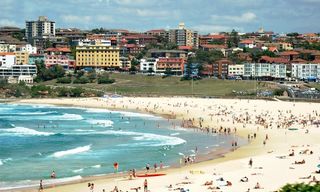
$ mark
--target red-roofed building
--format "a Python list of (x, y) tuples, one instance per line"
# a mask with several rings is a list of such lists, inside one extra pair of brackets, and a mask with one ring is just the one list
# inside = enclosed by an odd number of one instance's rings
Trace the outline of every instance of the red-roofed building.
[(135, 35), (130, 35), (122, 37), (122, 40), (124, 40), (128, 42), (130, 42), (131, 41), (135, 43), (133, 44), (137, 44), (144, 45), (154, 43), (154, 44), (157, 43), (157, 38), (153, 36), (149, 35), (141, 34), (137, 34)]
[(277, 48), (278, 47), (270, 47), (267, 49), (271, 52), (279, 52)]
[(153, 29), (155, 30), (150, 30), (145, 32), (146, 35), (157, 37), (158, 35), (158, 37), (162, 37), (166, 39), (168, 39), (169, 33), (169, 32), (163, 29)]
[(71, 52), (70, 48), (66, 47), (61, 47), (57, 48), (48, 48), (45, 50), (45, 54), (46, 53), (50, 55), (54, 55), (52, 54), (59, 55), (65, 55), (71, 53)]
[(245, 40), (241, 40), (239, 43), (239, 47), (242, 48), (255, 48), (256, 46), (255, 41), (251, 39), (243, 39)]
[(141, 51), (145, 49), (145, 45), (128, 44), (127, 44), (125, 44), (121, 46), (120, 51), (122, 55), (132, 54), (130, 55), (132, 55), (140, 53)]
[(188, 52), (192, 50), (194, 48), (191, 46), (179, 46), (178, 49), (180, 50), (187, 51)]
[(205, 51), (219, 50), (222, 51), (220, 50), (228, 48), (226, 47), (228, 46), (224, 45), (210, 44), (204, 44), (199, 47), (201, 48)]
[(226, 36), (222, 35), (203, 35), (205, 36), (200, 36), (199, 39), (199, 46), (207, 44), (212, 44), (210, 43), (218, 42), (222, 44), (225, 44), (227, 39)]
[(288, 60), (291, 61), (298, 58), (299, 57), (299, 53), (295, 51), (285, 51), (280, 53), (279, 52), (280, 57)]
[(159, 58), (158, 62), (156, 64), (156, 72), (159, 73), (163, 73), (168, 69), (170, 69), (172, 73), (176, 74), (177, 75), (182, 75), (184, 71), (184, 67), (185, 61), (183, 58)]
[(263, 56), (261, 57), (259, 62), (262, 63), (274, 63), (285, 64), (289, 64), (289, 60), (284, 58), (278, 57), (271, 57), (267, 56)]

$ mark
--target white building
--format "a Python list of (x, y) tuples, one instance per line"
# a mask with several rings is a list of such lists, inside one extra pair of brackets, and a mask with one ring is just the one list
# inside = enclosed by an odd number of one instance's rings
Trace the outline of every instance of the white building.
[(286, 77), (286, 65), (284, 64), (278, 64), (260, 63), (248, 63), (244, 64), (244, 74), (243, 76), (247, 78), (266, 78), (285, 79)]
[(0, 69), (0, 78), (7, 78), (12, 77), (19, 78), (19, 76), (36, 76), (37, 72), (37, 67), (34, 65), (14, 65), (10, 66), (1, 66)]
[[(14, 53), (0, 53), (0, 78), (18, 78), (21, 76), (29, 76), (31, 77), (36, 76), (37, 72), (37, 68), (36, 65), (16, 65), (16, 57)], [(22, 77), (21, 79), (24, 80), (22, 81), (30, 82), (30, 79)]]
[(16, 64), (16, 57), (14, 53), (10, 53), (4, 52), (2, 53), (0, 53), (0, 67), (8, 67), (12, 66)]
[(92, 40), (86, 39), (80, 39), (78, 40), (73, 40), (73, 44), (75, 44), (77, 46), (83, 46), (98, 45), (107, 46), (111, 46), (111, 40), (101, 39)]
[(156, 64), (157, 66), (158, 59), (154, 58), (149, 58), (145, 59), (141, 59), (140, 62), (140, 71), (143, 72), (148, 72), (149, 70), (153, 70), (153, 72), (156, 72), (157, 68), (156, 70)]
[(22, 75), (18, 77), (18, 82), (25, 82), (27, 84), (33, 84), (33, 77), (29, 75)]
[(238, 64), (236, 65), (228, 65), (228, 76), (243, 76), (244, 74), (244, 65), (242, 64)]
[(320, 79), (320, 64), (292, 64), (291, 76), (294, 78), (301, 79), (299, 80), (314, 79)]
[(28, 52), (30, 54), (35, 54), (37, 53), (37, 49), (36, 47), (31, 45), (32, 44), (26, 44), (26, 45), (19, 47), (17, 47), (17, 51), (26, 52)]
[(16, 50), (16, 45), (10, 44), (8, 44), (0, 42), (0, 52), (15, 52)]

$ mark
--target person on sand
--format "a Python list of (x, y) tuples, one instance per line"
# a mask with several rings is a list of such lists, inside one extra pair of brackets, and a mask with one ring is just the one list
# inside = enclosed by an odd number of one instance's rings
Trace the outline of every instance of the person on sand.
[(117, 186), (115, 186), (113, 190), (110, 192), (119, 192), (119, 190)]
[(253, 162), (252, 158), (250, 158), (249, 163), (250, 168), (252, 168)]
[(154, 166), (154, 171), (157, 172), (157, 163), (155, 163)]
[(51, 179), (55, 179), (56, 177), (55, 171), (52, 171), (51, 176), (50, 175)]
[(148, 190), (148, 183), (146, 178), (144, 181), (144, 192), (147, 192)]
[(248, 182), (248, 177), (244, 176), (246, 177), (241, 178), (240, 182)]
[(203, 184), (206, 186), (211, 185), (213, 185), (213, 181), (212, 180), (211, 181), (207, 181)]
[(39, 190), (37, 191), (42, 192), (43, 190), (43, 184), (41, 179), (39, 185)]
[(260, 182), (257, 182), (254, 188), (255, 189), (261, 189), (261, 187), (259, 183)]
[(90, 192), (94, 192), (94, 183), (91, 183), (90, 190)]
[(113, 167), (114, 165), (114, 173), (117, 173), (118, 171), (119, 166), (118, 162), (114, 162)]
[(148, 174), (150, 167), (149, 163), (148, 162), (146, 165), (146, 171)]

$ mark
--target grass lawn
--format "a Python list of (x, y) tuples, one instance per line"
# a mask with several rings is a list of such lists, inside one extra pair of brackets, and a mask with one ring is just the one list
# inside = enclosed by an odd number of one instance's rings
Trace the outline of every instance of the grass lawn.
[(320, 83), (309, 83), (310, 87), (316, 88), (316, 89), (320, 90)]
[(256, 83), (253, 81), (246, 81), (224, 80), (218, 80), (206, 78), (201, 80), (194, 80), (192, 86), (192, 81), (181, 81), (179, 77), (171, 77), (163, 78), (159, 76), (148, 76), (136, 74), (136, 75), (114, 73), (110, 74), (110, 78), (117, 80), (114, 84), (99, 84), (101, 85), (95, 83), (82, 85), (70, 84), (55, 84), (53, 80), (42, 84), (45, 84), (61, 86), (71, 86), (75, 87), (79, 86), (85, 88), (100, 90), (107, 92), (116, 93), (126, 95), (155, 95), (168, 96), (178, 95), (211, 96), (222, 96), (231, 95), (233, 90), (236, 91), (241, 91), (254, 92), (256, 85), (258, 89), (267, 89), (267, 83)]

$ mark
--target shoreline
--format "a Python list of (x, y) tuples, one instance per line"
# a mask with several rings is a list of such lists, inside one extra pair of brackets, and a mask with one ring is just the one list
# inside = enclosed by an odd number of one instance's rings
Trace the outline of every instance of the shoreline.
[[(171, 164), (160, 170), (162, 173), (166, 173), (172, 171), (176, 169), (181, 169), (185, 167), (190, 165), (202, 163), (207, 161), (211, 161), (216, 159), (225, 157), (226, 154), (234, 151), (244, 145), (246, 145), (249, 143), (246, 143), (233, 148), (231, 147), (225, 147), (219, 146), (212, 148), (207, 152), (202, 154), (198, 154), (196, 157), (197, 160), (191, 164), (183, 165), (179, 165), (178, 158), (176, 163)], [(64, 182), (64, 181), (59, 182), (48, 185), (44, 184), (45, 189), (50, 189), (63, 186), (88, 182), (94, 180), (98, 180), (127, 178), (129, 171), (124, 171), (117, 173), (109, 173), (93, 175), (85, 176), (81, 176), (81, 179), (77, 179), (69, 181)], [(148, 114), (160, 117), (164, 120), (180, 121), (182, 119), (177, 119), (175, 115), (169, 114), (160, 114), (153, 112), (144, 112), (137, 110), (132, 109), (128, 109), (124, 110), (119, 108), (107, 108), (107, 110), (114, 111), (126, 112), (130, 112), (144, 114)], [(24, 186), (20, 187), (20, 186), (13, 187), (6, 189), (0, 189), (1, 192), (16, 190), (23, 192), (26, 192), (35, 190), (39, 187), (37, 184), (30, 186)], [(62, 107), (84, 109), (106, 109), (102, 107), (98, 107), (82, 106), (71, 104), (42, 104), (45, 105), (50, 105), (58, 107)], [(187, 127), (180, 127), (186, 129), (193, 129), (194, 133), (197, 134), (197, 132), (203, 132), (199, 126), (193, 125)], [(12, 104), (27, 105), (31, 105), (34, 103), (20, 103), (18, 99), (4, 102), (5, 103)], [(144, 174), (145, 170), (142, 168), (137, 170), (137, 174)], [(80, 176), (81, 175), (76, 176), (72, 176), (63, 178), (58, 178), (62, 180), (72, 178)], [(237, 135), (233, 136), (241, 139), (245, 139)], [(218, 133), (220, 138), (223, 134)], [(38, 105), (43, 105), (40, 103), (35, 103)], [(45, 179), (46, 180), (54, 181), (55, 180)], [(38, 180), (33, 180), (34, 183)], [(153, 171), (151, 168), (151, 174)], [(231, 137), (230, 133), (228, 136)]]
[[(254, 132), (258, 132), (257, 138), (246, 145), (239, 148), (238, 150), (227, 153), (223, 157), (194, 164), (189, 166), (178, 168), (171, 168), (165, 171), (166, 173), (175, 175), (179, 172), (185, 172), (192, 169), (202, 169), (206, 167), (223, 167), (227, 170), (229, 169), (223, 165), (228, 164), (238, 163), (250, 157), (261, 158), (267, 155), (269, 160), (272, 152), (269, 154), (270, 151), (277, 151), (278, 153), (282, 153), (288, 150), (283, 150), (283, 147), (290, 147), (290, 145), (286, 145), (282, 142), (284, 135), (287, 139), (287, 129), (270, 130), (270, 129), (259, 129), (259, 126), (255, 124), (251, 125), (247, 124), (246, 126), (237, 130), (237, 136), (244, 138), (249, 134)], [(258, 100), (254, 101), (248, 100), (234, 100), (212, 99), (208, 101), (208, 99), (190, 98), (181, 98), (177, 101), (176, 98), (149, 98), (153, 103), (159, 101), (164, 105), (171, 102), (172, 106), (177, 102), (187, 101), (192, 100), (192, 103), (211, 102), (224, 103), (219, 108), (231, 102), (234, 102), (233, 107), (240, 103), (246, 105), (251, 105), (252, 109), (257, 107), (251, 103), (262, 105), (266, 102), (266, 107), (270, 107), (271, 110), (279, 104), (279, 109), (280, 111), (282, 104), (284, 109), (289, 108), (296, 108), (296, 105), (305, 110), (306, 106), (311, 104), (309, 103), (292, 103), (286, 102), (264, 101)], [(165, 111), (162, 107), (162, 111), (153, 110), (148, 107), (147, 103), (144, 103), (144, 98), (114, 98), (107, 104), (109, 110), (115, 109), (128, 111), (128, 109), (144, 113), (154, 113), (160, 115), (166, 114), (173, 115), (178, 119), (182, 120), (187, 119), (193, 115), (184, 111), (180, 113), (172, 114), (170, 108), (175, 108), (170, 106)], [(20, 100), (13, 103), (29, 103), (50, 104), (57, 105), (66, 103), (75, 107), (82, 107), (86, 102), (88, 105), (84, 107), (102, 108), (107, 109), (104, 105), (104, 99), (98, 98), (91, 98), (87, 99), (66, 99)], [(79, 183), (75, 184), (68, 184), (58, 187), (60, 191), (67, 191), (72, 189), (76, 189), (81, 191), (85, 191), (84, 183)], [(209, 114), (206, 114), (206, 121), (201, 124), (204, 126), (214, 127), (218, 128), (220, 125), (227, 126), (228, 122), (212, 124), (212, 122), (208, 122)], [(271, 138), (270, 145), (264, 148), (261, 148), (262, 143), (265, 134), (270, 134)], [(103, 181), (103, 183), (115, 183), (114, 178), (102, 179), (91, 178), (93, 181), (99, 183)], [(318, 135), (310, 141), (313, 145), (317, 144)], [(297, 134), (293, 132), (288, 132), (290, 133), (290, 137), (299, 138)], [(93, 101), (99, 103), (101, 107), (93, 106)], [(301, 138), (298, 143), (305, 143)], [(143, 103), (145, 105), (140, 107), (139, 103)], [(267, 186), (271, 189), (275, 188), (272, 186)], [(314, 108), (318, 109), (316, 105), (311, 108)], [(249, 111), (252, 112), (256, 110), (250, 109)], [(44, 191), (51, 191), (49, 188)], [(274, 137), (277, 141), (273, 141), (273, 137)], [(268, 104), (272, 104), (272, 106), (268, 106)], [(281, 185), (285, 185), (284, 181)], [(137, 103), (132, 104), (133, 101)], [(188, 108), (185, 105), (184, 108)], [(276, 139), (282, 139), (279, 141)], [(279, 183), (278, 185), (275, 187), (279, 187)]]

